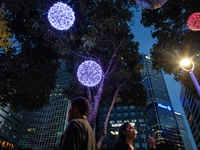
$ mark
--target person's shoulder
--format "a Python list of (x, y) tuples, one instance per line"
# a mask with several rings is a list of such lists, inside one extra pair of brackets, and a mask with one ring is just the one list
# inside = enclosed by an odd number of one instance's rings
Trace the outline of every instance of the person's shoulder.
[(117, 145), (115, 146), (120, 145), (127, 145), (125, 141), (121, 139), (118, 139), (115, 143), (114, 145)]
[(118, 143), (125, 143), (125, 141), (121, 139), (119, 139), (115, 142)]
[(88, 124), (88, 123), (87, 119), (79, 118), (78, 119), (74, 119), (70, 121), (68, 125), (75, 125)]
[(113, 150), (121, 150), (124, 149), (122, 150), (127, 150), (129, 146), (124, 140), (120, 139), (119, 139), (114, 143), (113, 147)]

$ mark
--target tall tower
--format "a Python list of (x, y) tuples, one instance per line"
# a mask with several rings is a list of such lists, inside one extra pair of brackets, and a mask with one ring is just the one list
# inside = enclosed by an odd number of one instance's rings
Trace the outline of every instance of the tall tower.
[(0, 146), (1, 148), (1, 144), (4, 142), (11, 144), (12, 144), (12, 148), (13, 146), (15, 150), (17, 145), (20, 136), (24, 122), (26, 118), (26, 113), (23, 111), (21, 111), (17, 113), (14, 112), (10, 109), (8, 107), (4, 108), (0, 107), (0, 140), (1, 142)]
[(161, 71), (157, 71), (153, 69), (152, 65), (152, 61), (150, 57), (151, 56), (144, 55), (143, 56), (140, 61), (139, 64), (143, 64), (143, 68), (141, 71), (142, 78), (142, 82), (145, 87), (147, 91), (147, 95), (148, 99), (147, 104), (147, 114), (149, 118), (150, 129), (151, 131), (156, 133), (156, 145), (164, 142), (166, 143), (167, 142), (174, 145), (178, 148), (180, 149), (184, 149), (184, 146), (181, 137), (180, 133), (172, 106), (168, 93), (164, 79)]
[(58, 69), (57, 74), (58, 74), (58, 78), (56, 81), (56, 86), (57, 86), (52, 92), (50, 95), (50, 103), (52, 103), (48, 106), (44, 106), (44, 108), (40, 110), (31, 112), (28, 116), (26, 121), (19, 141), (18, 146), (29, 147), (34, 148), (34, 150), (54, 150), (57, 146), (60, 140), (61, 136), (65, 129), (68, 122), (67, 121), (67, 112), (69, 104), (69, 102), (66, 96), (62, 95), (63, 89), (67, 87), (69, 83), (70, 78), (66, 72), (65, 63), (65, 61), (60, 61), (61, 63), (61, 69)]
[(190, 95), (189, 90), (190, 89), (186, 89), (183, 85), (181, 88), (180, 100), (188, 122), (192, 134), (198, 150), (200, 149), (200, 105), (198, 100), (193, 98), (194, 97)]
[(197, 149), (193, 147), (189, 134), (187, 127), (186, 127), (184, 119), (182, 115), (180, 114), (182, 113), (177, 112), (173, 112), (175, 113), (175, 117), (177, 121), (180, 132), (183, 142), (185, 149), (186, 150), (195, 150)]

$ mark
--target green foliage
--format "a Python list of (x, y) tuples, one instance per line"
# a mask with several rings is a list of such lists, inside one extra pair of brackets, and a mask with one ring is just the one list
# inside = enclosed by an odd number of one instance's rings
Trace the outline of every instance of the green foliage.
[(12, 33), (11, 35), (10, 30), (7, 26), (7, 24), (8, 22), (4, 20), (4, 16), (8, 15), (7, 14), (4, 9), (5, 5), (2, 4), (0, 8), (0, 48), (4, 48), (2, 49), (7, 52), (7, 51), (10, 49), (8, 48), (13, 46), (13, 44), (10, 38), (12, 38)]
[[(139, 43), (133, 40), (134, 36), (131, 32), (128, 23), (129, 22), (133, 21), (133, 12), (131, 12), (129, 8), (135, 4), (134, 2), (126, 1), (115, 1), (117, 2), (107, 1), (84, 3), (82, 0), (81, 5), (82, 8), (77, 12), (81, 14), (79, 14), (77, 22), (75, 22), (74, 29), (70, 31), (73, 36), (73, 40), (67, 41), (66, 42), (64, 47), (69, 47), (76, 52), (81, 55), (86, 57), (79, 57), (70, 52), (66, 52), (63, 56), (68, 60), (67, 63), (68, 72), (70, 72), (72, 77), (74, 77), (65, 93), (71, 98), (77, 96), (82, 95), (87, 97), (87, 91), (86, 87), (81, 86), (76, 77), (76, 71), (81, 62), (86, 59), (94, 59), (99, 61), (105, 74), (108, 67), (112, 57), (113, 57), (113, 61), (111, 65), (111, 69), (114, 68), (113, 72), (108, 76), (105, 79), (102, 96), (100, 103), (102, 105), (105, 107), (109, 107), (113, 97), (116, 90), (122, 83), (126, 81), (126, 84), (121, 89), (117, 97), (117, 101), (119, 104), (126, 105), (127, 103), (138, 106), (142, 107), (146, 105), (146, 96), (144, 88), (140, 81), (141, 81), (140, 71), (141, 66), (137, 64), (138, 59), (140, 56), (138, 52), (138, 47)], [(96, 92), (97, 94), (98, 86), (91, 88), (91, 91), (94, 96)], [(118, 50), (115, 54), (114, 52), (118, 47)], [(93, 8), (89, 11), (88, 8)], [(76, 7), (73, 9), (76, 10)]]
[[(43, 37), (44, 33), (41, 28), (37, 31), (33, 26), (34, 22), (32, 20), (44, 16), (43, 11), (39, 10), (37, 4), (32, 1), (28, 1), (25, 4), (19, 1), (5, 1), (5, 9), (10, 12), (5, 19), (10, 20), (8, 26), (11, 29), (10, 32), (15, 35), (15, 39), (17, 40), (19, 44), (13, 47), (7, 52), (2, 52), (0, 56), (0, 96), (0, 104), (3, 108), (8, 105), (12, 110), (17, 111), (21, 109), (28, 111), (33, 111), (34, 109), (38, 109), (43, 108), (43, 106), (49, 104), (49, 96), (52, 89), (54, 89), (57, 76), (56, 73), (59, 66), (58, 57), (57, 52), (51, 43), (50, 45)], [(24, 4), (27, 7), (23, 7)]]
[(188, 17), (194, 13), (199, 11), (200, 7), (200, 1), (196, 0), (190, 1), (182, 0), (176, 1), (172, 0), (168, 0), (168, 2), (162, 7), (158, 9), (154, 10), (143, 10), (142, 17), (141, 21), (146, 28), (151, 26), (155, 28), (152, 31), (152, 37), (158, 39), (158, 42), (153, 45), (153, 49), (151, 49), (151, 54), (153, 58), (153, 64), (155, 69), (163, 69), (165, 73), (170, 74), (174, 74), (174, 78), (176, 81), (180, 81), (181, 84), (190, 89), (190, 93), (196, 98), (200, 100), (195, 88), (190, 77), (188, 72), (182, 71), (179, 65), (180, 60), (186, 57), (192, 58), (195, 64), (195, 68), (194, 73), (199, 83), (200, 81), (200, 71), (199, 67), (200, 63), (200, 59), (195, 55), (200, 53), (200, 46), (199, 39), (200, 41), (200, 36), (199, 32), (192, 31), (187, 27), (187, 23)]

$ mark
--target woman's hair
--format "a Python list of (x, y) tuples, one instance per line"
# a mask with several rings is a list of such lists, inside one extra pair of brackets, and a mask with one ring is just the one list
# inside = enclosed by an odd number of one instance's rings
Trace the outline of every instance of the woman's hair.
[[(121, 139), (125, 141), (126, 140), (126, 136), (125, 135), (122, 131), (126, 131), (128, 125), (132, 123), (129, 122), (126, 122), (122, 124), (119, 128), (119, 134), (118, 139)], [(133, 144), (134, 148), (135, 148), (134, 143), (133, 141)], [(136, 150), (137, 149), (135, 149), (135, 150)]]
[(125, 134), (124, 135), (123, 131), (126, 131), (128, 123), (129, 125), (130, 123), (131, 122), (126, 122), (122, 124), (119, 128), (119, 137), (117, 138), (124, 140), (126, 139)]

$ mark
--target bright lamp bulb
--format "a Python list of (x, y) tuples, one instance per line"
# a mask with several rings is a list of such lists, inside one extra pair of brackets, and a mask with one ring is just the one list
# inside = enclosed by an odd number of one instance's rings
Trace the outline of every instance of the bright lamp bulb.
[(80, 83), (85, 86), (89, 87), (93, 87), (97, 85), (101, 80), (102, 76), (102, 70), (100, 66), (96, 62), (91, 60), (86, 60), (88, 61), (85, 61), (78, 67), (77, 76)]
[(184, 66), (188, 66), (190, 64), (190, 60), (189, 59), (185, 59), (181, 61), (181, 65)]
[(66, 4), (61, 2), (58, 2), (56, 3), (49, 9), (48, 14), (48, 19), (52, 26), (57, 29), (60, 30), (66, 30), (68, 29), (73, 25), (75, 18), (73, 10)]

